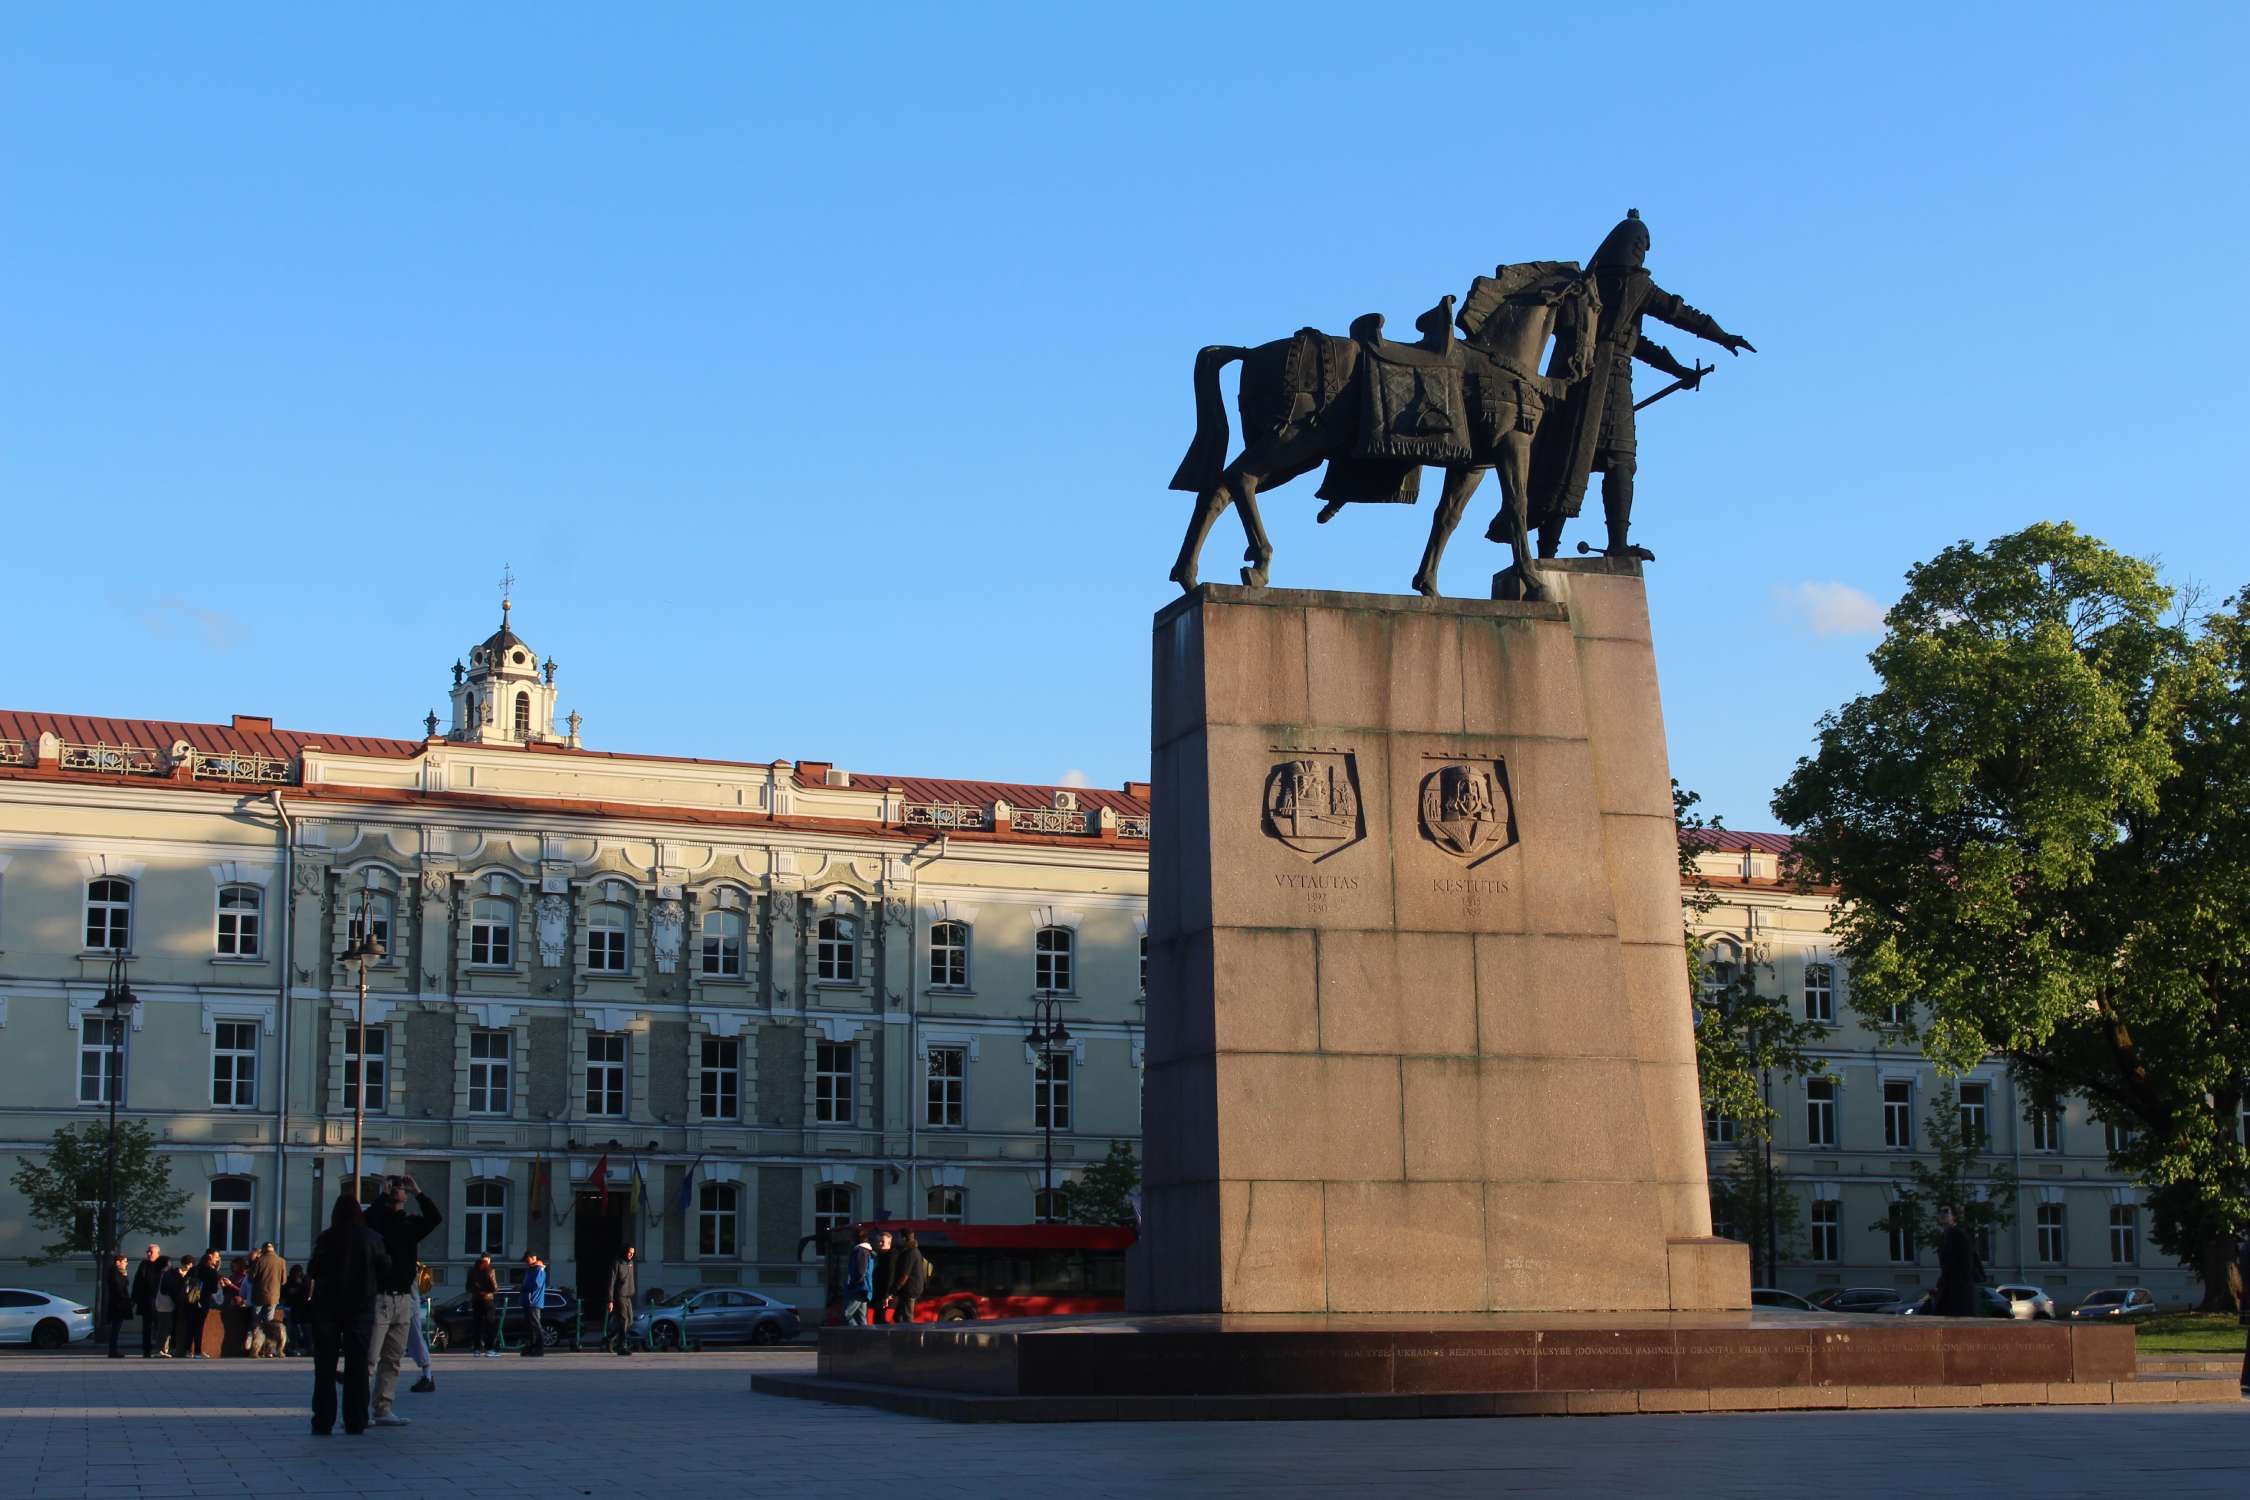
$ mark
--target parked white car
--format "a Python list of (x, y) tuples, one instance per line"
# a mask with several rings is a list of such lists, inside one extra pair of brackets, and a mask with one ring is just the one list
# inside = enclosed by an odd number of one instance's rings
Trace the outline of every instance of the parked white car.
[(73, 1301), (30, 1288), (0, 1288), (0, 1344), (28, 1344), (41, 1349), (59, 1349), (72, 1342), (89, 1338), (94, 1334), (92, 1309)]
[(2013, 1318), (2020, 1320), (2053, 1319), (2058, 1316), (2056, 1306), (2051, 1296), (2040, 1287), (2020, 1284), (2005, 1284), (1993, 1288), (1997, 1293), (2009, 1301)]

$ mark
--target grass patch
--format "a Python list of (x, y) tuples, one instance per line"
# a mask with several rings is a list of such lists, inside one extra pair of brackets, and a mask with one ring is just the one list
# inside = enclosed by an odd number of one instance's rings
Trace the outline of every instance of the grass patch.
[(2216, 1313), (2178, 1312), (2152, 1316), (2140, 1322), (2136, 1330), (2138, 1351), (2145, 1354), (2240, 1354), (2244, 1346), (2245, 1330), (2234, 1314)]

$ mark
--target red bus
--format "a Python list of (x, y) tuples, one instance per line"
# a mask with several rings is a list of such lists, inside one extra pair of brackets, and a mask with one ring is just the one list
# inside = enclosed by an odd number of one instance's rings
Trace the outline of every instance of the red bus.
[(1125, 1253), (1138, 1237), (1133, 1228), (1068, 1225), (976, 1225), (926, 1220), (894, 1220), (860, 1224), (831, 1235), (826, 1249), (827, 1323), (841, 1322), (844, 1279), (851, 1249), (859, 1236), (887, 1230), (896, 1238), (910, 1230), (934, 1269), (913, 1319), (918, 1322), (1120, 1313), (1125, 1307)]

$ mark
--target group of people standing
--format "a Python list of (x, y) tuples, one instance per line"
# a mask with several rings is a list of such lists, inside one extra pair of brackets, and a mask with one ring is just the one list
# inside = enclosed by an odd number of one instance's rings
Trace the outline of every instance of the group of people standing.
[(384, 1178), (377, 1201), (364, 1211), (350, 1190), (337, 1198), (328, 1226), (315, 1240), (309, 1266), (313, 1367), (312, 1432), (330, 1436), (340, 1415), (346, 1434), (360, 1434), (370, 1425), (395, 1428), (409, 1423), (393, 1409), (401, 1362), (411, 1352), (424, 1373), (412, 1390), (435, 1390), (422, 1323), (416, 1248), (441, 1223), (438, 1208), (409, 1175)]
[(301, 1333), (308, 1285), (302, 1268), (290, 1269), (269, 1241), (253, 1254), (222, 1269), (220, 1251), (208, 1248), (201, 1256), (183, 1255), (174, 1262), (159, 1245), (149, 1244), (142, 1261), (128, 1269), (128, 1257), (121, 1251), (113, 1254), (105, 1272), (102, 1305), (109, 1358), (121, 1358), (122, 1325), (130, 1315), (140, 1320), (143, 1358), (204, 1358), (209, 1324), (231, 1305), (248, 1309), (251, 1321), (245, 1353), (279, 1358), (297, 1329)]
[(932, 1267), (921, 1251), (916, 1234), (909, 1229), (895, 1238), (890, 1230), (878, 1229), (861, 1233), (852, 1250), (846, 1270), (844, 1320), (847, 1325), (866, 1326), (883, 1323), (908, 1323), (914, 1320), (916, 1306), (925, 1294)]

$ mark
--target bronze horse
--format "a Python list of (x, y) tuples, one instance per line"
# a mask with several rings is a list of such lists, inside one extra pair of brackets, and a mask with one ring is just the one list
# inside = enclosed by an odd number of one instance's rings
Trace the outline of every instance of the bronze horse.
[[(1358, 319), (1348, 339), (1311, 331), (1255, 347), (1213, 346), (1199, 351), (1194, 370), (1198, 430), (1170, 486), (1200, 497), (1171, 576), (1185, 591), (1196, 585), (1201, 547), (1228, 504), (1239, 506), (1246, 538), (1244, 584), (1264, 587), (1273, 551), (1256, 504), (1256, 494), (1331, 462), (1322, 523), (1352, 500), (1413, 500), (1420, 461), (1414, 457), (1365, 457), (1370, 382), (1384, 365), (1456, 371), (1467, 431), (1455, 431), (1443, 411), (1425, 419), (1440, 438), (1430, 451), (1447, 453), (1444, 487), (1413, 588), (1434, 597), (1443, 549), (1488, 468), (1500, 470), (1504, 504), (1493, 531), (1506, 534), (1527, 597), (1542, 597), (1528, 530), (1530, 449), (1546, 404), (1567, 390), (1568, 381), (1538, 374), (1540, 356), (1566, 302), (1586, 303), (1569, 322), (1576, 338), (1563, 363), (1572, 380), (1582, 375), (1595, 323), (1594, 284), (1573, 261), (1541, 261), (1498, 266), (1493, 277), (1477, 277), (1457, 323), (1469, 337), (1456, 345), (1447, 326), (1454, 300), (1449, 297), (1418, 323), (1426, 338), (1414, 347), (1381, 340), (1379, 316)], [(1222, 467), (1229, 434), (1218, 372), (1236, 360), (1242, 363), (1238, 404), (1246, 436), (1244, 450)]]

